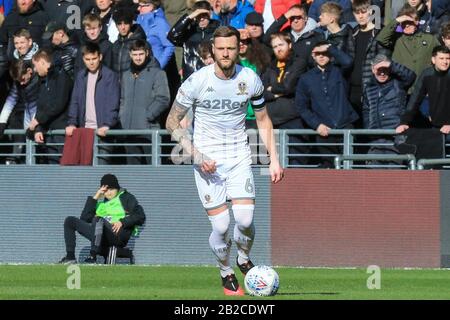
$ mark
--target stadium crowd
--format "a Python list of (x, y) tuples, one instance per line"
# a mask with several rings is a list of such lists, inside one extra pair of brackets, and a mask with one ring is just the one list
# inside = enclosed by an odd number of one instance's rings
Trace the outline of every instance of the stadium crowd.
[[(119, 139), (106, 135), (109, 129), (148, 129), (165, 128), (166, 119), (178, 88), (192, 73), (213, 62), (211, 39), (217, 27), (225, 25), (234, 27), (240, 31), (239, 63), (255, 71), (262, 78), (267, 109), (275, 129), (312, 129), (318, 131), (314, 141), (334, 143), (338, 138), (328, 135), (331, 129), (395, 129), (399, 134), (411, 128), (436, 128), (445, 135), (450, 134), (450, 1), (444, 0), (207, 0), (2, 0), (0, 6), (0, 140), (18, 142), (10, 151), (13, 155), (24, 152), (20, 143), (26, 140), (24, 135), (4, 136), (5, 129), (27, 129), (27, 137), (41, 144), (43, 153), (62, 153), (62, 147), (51, 143), (60, 143), (75, 135), (78, 127), (92, 129), (106, 144), (100, 152), (108, 153), (115, 152), (106, 143)], [(136, 155), (148, 153), (148, 136), (133, 136), (125, 140), (136, 144), (125, 148), (126, 153)], [(249, 102), (246, 119), (247, 128), (255, 128), (255, 115)], [(127, 164), (149, 164), (149, 157), (127, 157)], [(66, 136), (45, 136), (50, 129), (65, 129)], [(292, 145), (289, 153), (306, 153), (309, 148)], [(304, 142), (312, 138), (303, 136), (290, 136), (290, 143)], [(319, 153), (339, 152), (334, 145), (318, 148)], [(22, 157), (13, 156), (5, 158), (8, 164), (24, 162)], [(368, 152), (397, 153), (395, 146)], [(305, 159), (292, 157), (289, 164), (304, 164)], [(45, 163), (59, 163), (59, 157), (47, 157)], [(190, 127), (192, 115), (188, 114), (183, 126)], [(331, 163), (324, 158), (319, 166), (332, 167)], [(103, 163), (111, 163), (110, 158), (105, 158)], [(394, 141), (383, 137), (382, 142)]]

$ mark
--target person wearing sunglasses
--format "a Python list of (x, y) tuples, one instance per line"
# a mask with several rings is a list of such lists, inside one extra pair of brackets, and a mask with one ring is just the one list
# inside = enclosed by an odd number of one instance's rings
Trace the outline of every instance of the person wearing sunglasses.
[[(290, 7), (290, 9), (284, 14), (274, 21), (267, 31), (264, 36), (264, 43), (271, 47), (271, 39), (272, 35), (281, 32), (287, 33), (291, 37), (293, 50), (302, 62), (301, 69), (305, 72), (308, 68), (312, 68), (314, 64), (311, 58), (311, 51), (314, 45), (323, 39), (323, 35), (319, 32), (315, 31), (317, 24), (314, 20), (308, 17), (306, 6), (297, 4)], [(290, 25), (286, 28), (283, 27), (287, 21)]]

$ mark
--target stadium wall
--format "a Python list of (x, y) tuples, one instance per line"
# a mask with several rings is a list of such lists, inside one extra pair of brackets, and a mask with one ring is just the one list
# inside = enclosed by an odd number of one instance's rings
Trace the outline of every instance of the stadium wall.
[[(252, 258), (259, 264), (302, 266), (346, 267), (376, 265), (383, 267), (450, 267), (450, 171), (353, 170), (349, 171), (288, 169), (283, 184), (271, 185), (265, 171), (254, 168), (257, 199), (255, 219), (257, 233)], [(209, 265), (216, 264), (207, 242), (211, 227), (199, 201), (191, 166), (145, 167), (141, 166), (80, 167), (22, 166), (0, 166), (0, 263), (54, 263), (64, 255), (63, 222), (67, 215), (79, 216), (88, 195), (93, 195), (99, 186), (100, 177), (107, 172), (117, 174), (121, 185), (137, 196), (147, 215), (147, 221), (138, 238), (132, 240), (129, 245), (134, 248), (137, 264), (158, 264)], [(89, 242), (80, 236), (77, 242), (77, 255), (81, 261), (88, 252)]]

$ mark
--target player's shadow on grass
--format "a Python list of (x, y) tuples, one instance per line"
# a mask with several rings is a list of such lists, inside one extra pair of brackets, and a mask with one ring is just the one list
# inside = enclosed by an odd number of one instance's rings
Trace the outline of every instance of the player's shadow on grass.
[(340, 293), (336, 292), (298, 292), (294, 293), (278, 293), (276, 294), (280, 296), (300, 295), (337, 295)]

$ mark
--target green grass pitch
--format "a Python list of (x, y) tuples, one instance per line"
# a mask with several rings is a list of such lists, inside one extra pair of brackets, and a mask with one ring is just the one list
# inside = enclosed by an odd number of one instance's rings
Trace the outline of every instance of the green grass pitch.
[[(269, 298), (246, 297), (224, 297), (217, 267), (185, 266), (127, 266), (123, 265), (109, 266), (94, 266), (80, 265), (80, 289), (69, 290), (66, 283), (71, 274), (67, 274), (67, 266), (59, 265), (0, 265), (0, 299), (109, 299), (184, 300), (253, 299), (257, 300), (272, 299), (276, 300), (357, 299), (450, 299), (450, 270), (422, 269), (405, 270), (401, 269), (381, 269), (381, 289), (367, 289), (367, 280), (370, 274), (366, 273), (366, 269), (336, 269), (275, 267), (280, 277), (280, 288), (277, 295)], [(243, 276), (239, 274), (238, 279), (243, 286)]]

